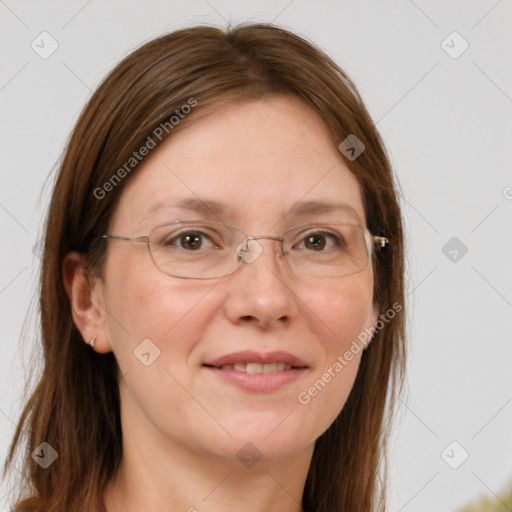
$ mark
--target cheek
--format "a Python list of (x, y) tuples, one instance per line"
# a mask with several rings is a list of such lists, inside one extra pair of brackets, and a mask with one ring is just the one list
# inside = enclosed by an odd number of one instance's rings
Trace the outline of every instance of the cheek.
[(201, 416), (201, 411), (195, 410), (186, 391), (190, 386), (187, 361), (197, 342), (204, 335), (211, 320), (211, 307), (207, 310), (209, 291), (213, 285), (198, 284), (191, 281), (171, 279), (157, 270), (138, 268), (126, 264), (126, 270), (118, 270), (111, 282), (108, 297), (108, 322), (112, 348), (119, 366), (121, 392), (126, 416), (135, 416), (142, 411), (164, 432), (177, 416), (183, 417), (184, 413)]
[[(198, 338), (200, 332), (208, 322), (208, 315), (194, 315), (194, 312), (206, 298), (211, 286), (184, 280), (171, 279), (153, 266), (133, 258), (132, 261), (124, 261), (122, 268), (110, 268), (109, 280), (107, 284), (106, 304), (107, 320), (112, 348), (122, 369), (128, 369), (134, 363), (134, 351), (145, 340), (151, 340), (159, 350), (159, 364), (174, 360), (177, 352), (185, 354), (191, 350), (194, 339)], [(194, 322), (189, 321), (190, 314), (194, 316)]]
[(318, 343), (322, 350), (322, 360), (312, 376), (309, 387), (299, 399), (300, 403), (313, 402), (309, 404), (318, 410), (326, 428), (334, 420), (341, 410), (351, 390), (358, 371), (363, 345), (358, 338), (371, 323), (373, 288), (372, 275), (360, 274), (346, 278), (332, 286), (309, 294), (307, 304), (311, 311), (312, 330), (316, 331)]
[(312, 329), (317, 333), (327, 355), (332, 359), (334, 353), (343, 353), (364, 329), (369, 326), (370, 317), (372, 309), (372, 280), (363, 274), (355, 276), (350, 276), (332, 286), (321, 288), (312, 288), (307, 297), (304, 301), (312, 312), (310, 316), (312, 323)]

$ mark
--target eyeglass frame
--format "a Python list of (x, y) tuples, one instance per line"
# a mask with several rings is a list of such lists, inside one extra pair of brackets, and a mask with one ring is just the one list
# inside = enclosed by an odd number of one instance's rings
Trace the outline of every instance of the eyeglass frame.
[[(146, 242), (150, 256), (156, 268), (166, 275), (180, 279), (190, 279), (203, 280), (218, 279), (232, 274), (241, 266), (242, 262), (247, 263), (244, 258), (237, 254), (237, 260), (239, 263), (230, 271), (224, 275), (212, 277), (193, 277), (177, 276), (169, 273), (163, 270), (157, 265), (150, 247), (150, 234), (156, 229), (175, 224), (192, 223), (199, 223), (204, 222), (212, 224), (220, 224), (230, 229), (235, 230), (246, 236), (238, 246), (239, 247), (244, 243), (248, 253), (248, 245), (250, 240), (269, 239), (281, 242), (281, 254), (286, 256), (283, 246), (284, 236), (290, 231), (298, 228), (319, 225), (323, 223), (311, 223), (289, 227), (282, 236), (254, 235), (247, 235), (239, 229), (221, 222), (215, 222), (199, 219), (200, 220), (187, 221), (177, 220), (159, 225), (152, 228), (148, 235), (143, 235), (135, 237), (128, 237), (117, 235), (101, 235), (100, 238), (122, 241), (139, 242)], [(382, 248), (390, 245), (390, 240), (386, 237), (374, 235), (366, 227), (359, 224), (341, 223), (335, 223), (338, 225), (348, 225), (360, 228), (363, 232), (366, 249), (368, 253), (368, 260), (366, 266), (361, 270), (341, 276), (315, 276), (318, 277), (346, 277), (361, 272), (367, 268), (373, 253), (373, 246), (368, 247), (367, 243), (368, 239)]]

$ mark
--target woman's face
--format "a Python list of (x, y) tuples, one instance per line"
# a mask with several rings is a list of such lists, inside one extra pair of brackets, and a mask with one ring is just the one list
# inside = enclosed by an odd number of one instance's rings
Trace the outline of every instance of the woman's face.
[[(97, 284), (93, 295), (102, 306), (102, 326), (95, 346), (99, 352), (113, 351), (120, 367), (119, 381), (123, 427), (144, 439), (159, 439), (161, 446), (188, 448), (204, 456), (222, 457), (234, 461), (249, 450), (269, 461), (312, 451), (314, 441), (328, 428), (344, 406), (358, 370), (360, 351), (336, 373), (332, 369), (362, 331), (375, 324), (376, 314), (372, 302), (373, 280), (371, 264), (362, 272), (339, 278), (298, 277), (292, 274), (281, 254), (278, 240), (259, 240), (263, 252), (251, 263), (243, 263), (232, 275), (212, 280), (179, 279), (165, 274), (154, 265), (146, 244), (110, 240), (103, 281)], [(177, 220), (219, 220), (248, 234), (281, 236), (288, 227), (326, 220), (366, 224), (359, 185), (342, 160), (323, 123), (314, 112), (293, 97), (276, 97), (262, 101), (246, 101), (221, 105), (174, 134), (143, 161), (124, 190), (111, 223), (110, 234), (128, 237), (147, 235), (154, 227)], [(234, 371), (211, 368), (204, 365), (230, 354), (248, 351), (256, 353), (253, 360), (279, 350), (301, 360), (306, 369), (287, 371), (293, 376), (273, 389), (262, 390), (251, 387), (257, 379), (269, 383), (274, 377), (249, 376), (249, 385), (239, 384)], [(292, 207), (310, 202), (337, 203), (351, 207), (326, 213), (317, 208), (301, 214), (291, 212)], [(211, 201), (222, 203), (223, 209), (214, 217), (211, 210), (196, 207)], [(314, 394), (307, 392), (331, 368), (331, 378)], [(270, 356), (270, 363), (286, 359), (286, 355)], [(187, 198), (190, 208), (174, 206)], [(265, 369), (273, 374), (278, 369), (271, 366)]]

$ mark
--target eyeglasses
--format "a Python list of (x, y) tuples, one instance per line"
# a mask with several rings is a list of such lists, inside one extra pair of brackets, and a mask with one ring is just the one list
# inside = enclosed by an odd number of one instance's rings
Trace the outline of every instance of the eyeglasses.
[(342, 277), (361, 272), (368, 267), (375, 246), (384, 247), (390, 243), (387, 238), (373, 235), (366, 229), (357, 224), (321, 223), (313, 223), (292, 227), (285, 232), (282, 237), (272, 236), (248, 236), (241, 231), (226, 224), (200, 220), (198, 221), (176, 221), (156, 227), (147, 235), (132, 238), (114, 235), (102, 235), (102, 238), (122, 241), (147, 242), (150, 254), (156, 267), (170, 276), (185, 279), (212, 279), (219, 278), (232, 274), (243, 262), (252, 264), (264, 251), (258, 240), (267, 239), (281, 242), (281, 252), (294, 274), (307, 277)]

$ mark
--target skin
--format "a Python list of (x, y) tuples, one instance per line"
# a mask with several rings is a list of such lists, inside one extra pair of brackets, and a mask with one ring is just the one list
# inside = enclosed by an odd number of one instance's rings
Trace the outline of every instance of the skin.
[[(283, 258), (279, 257), (279, 242), (262, 240), (263, 253), (252, 264), (244, 264), (233, 274), (222, 279), (200, 281), (173, 278), (156, 269), (145, 243), (110, 241), (103, 279), (89, 282), (83, 276), (79, 253), (69, 253), (63, 265), (66, 287), (72, 305), (74, 321), (86, 341), (96, 335), (95, 351), (102, 353), (113, 351), (118, 362), (124, 451), (120, 469), (105, 490), (104, 499), (108, 512), (145, 510), (207, 512), (245, 510), (249, 512), (301, 511), (301, 498), (315, 442), (342, 410), (357, 374), (361, 352), (307, 405), (300, 404), (296, 396), (307, 389), (347, 350), (360, 332), (375, 325), (378, 313), (373, 303), (373, 268), (346, 277), (325, 279), (299, 277), (290, 273)], [(202, 218), (201, 214), (166, 207), (146, 214), (155, 203), (189, 197), (222, 201), (230, 208), (220, 219), (246, 233), (279, 236), (289, 227), (330, 217), (325, 214), (305, 219), (285, 215), (297, 201), (313, 200), (345, 202), (355, 210), (362, 226), (366, 225), (359, 183), (344, 163), (323, 122), (309, 107), (292, 97), (279, 96), (263, 100), (226, 103), (212, 110), (176, 133), (146, 157), (123, 191), (110, 226), (110, 234), (129, 236), (147, 235), (153, 227), (179, 219)], [(301, 357), (309, 368), (297, 381), (268, 394), (243, 390), (218, 378), (201, 365), (206, 361), (240, 350), (268, 351), (283, 350)], [(160, 356), (146, 367), (132, 353), (143, 339), (150, 339), (160, 350)], [(248, 441), (256, 447), (262, 458), (250, 468), (243, 464), (236, 455)], [(342, 219), (357, 223), (354, 216)]]

